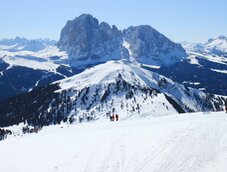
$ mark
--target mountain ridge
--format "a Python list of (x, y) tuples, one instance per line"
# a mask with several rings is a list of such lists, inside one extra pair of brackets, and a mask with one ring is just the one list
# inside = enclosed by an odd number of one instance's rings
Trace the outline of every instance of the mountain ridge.
[(183, 42), (181, 43), (186, 50), (188, 51), (197, 52), (207, 55), (207, 54), (209, 55), (220, 56), (227, 57), (227, 37), (222, 35), (219, 36), (215, 38), (212, 38), (208, 39), (208, 41), (204, 43), (195, 43)]
[(121, 119), (148, 116), (159, 116), (168, 115), (174, 113), (206, 111), (211, 111), (216, 110), (223, 106), (225, 100), (221, 97), (216, 96), (202, 92), (192, 88), (188, 88), (154, 72), (144, 69), (138, 64), (129, 63), (128, 61), (121, 60), (119, 61), (110, 61), (87, 69), (83, 72), (73, 76), (36, 89), (28, 93), (11, 98), (1, 103), (0, 108), (0, 126), (6, 126), (22, 122), (34, 126), (42, 126), (61, 123), (62, 122), (77, 122), (96, 120), (107, 118), (111, 115), (116, 113), (121, 115)]
[[(185, 51), (180, 44), (175, 43), (171, 41), (166, 37), (162, 34), (148, 25), (132, 26), (122, 31), (113, 25), (112, 27), (108, 24), (104, 22), (99, 23), (98, 19), (88, 14), (84, 14), (72, 20), (68, 21), (64, 28), (62, 29), (61, 36), (58, 43), (58, 49), (66, 51), (69, 55), (70, 63), (74, 66), (80, 66), (98, 63), (104, 63), (109, 60), (129, 59), (129, 56), (133, 56), (134, 60), (144, 63), (148, 64), (157, 65), (170, 65), (179, 61), (187, 56)], [(128, 49), (123, 45), (125, 40), (129, 45)]]
[(54, 46), (57, 42), (58, 41), (47, 39), (49, 38), (44, 39), (38, 38), (40, 39), (30, 39), (19, 37), (17, 35), (17, 37), (9, 39), (3, 38), (5, 39), (0, 39), (0, 46), (2, 46), (1, 49), (6, 50), (13, 52), (18, 51), (26, 51), (24, 50), (36, 52), (44, 49), (48, 46)]

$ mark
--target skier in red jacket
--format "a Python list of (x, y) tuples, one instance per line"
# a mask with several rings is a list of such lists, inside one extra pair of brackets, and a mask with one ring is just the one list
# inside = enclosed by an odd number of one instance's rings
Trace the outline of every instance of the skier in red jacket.
[(119, 119), (119, 115), (117, 114), (115, 116), (117, 122)]

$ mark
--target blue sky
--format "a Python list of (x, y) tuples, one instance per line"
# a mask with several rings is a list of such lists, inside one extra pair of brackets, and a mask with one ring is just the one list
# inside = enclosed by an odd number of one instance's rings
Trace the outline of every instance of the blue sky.
[(64, 0), (0, 0), (0, 38), (11, 38), (17, 36), (32, 38), (49, 38), (59, 40), (60, 32), (67, 20), (73, 19), (83, 13), (90, 13), (101, 21), (105, 21), (112, 25), (115, 24), (120, 30), (132, 25), (148, 24), (150, 25), (174, 41), (180, 42), (185, 40), (191, 42), (206, 41), (207, 39), (221, 35), (227, 36), (227, 0), (143, 0)]

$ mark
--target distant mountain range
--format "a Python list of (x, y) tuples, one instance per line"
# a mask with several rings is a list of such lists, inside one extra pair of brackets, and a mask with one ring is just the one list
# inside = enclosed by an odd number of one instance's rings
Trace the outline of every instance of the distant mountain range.
[(16, 37), (15, 39), (4, 39), (0, 40), (0, 89), (3, 91), (0, 91), (0, 100), (17, 95), (23, 93), (31, 91), (33, 88), (46, 85), (54, 81), (68, 77), (73, 75), (83, 70), (79, 69), (72, 68), (68, 65), (60, 61), (68, 57), (65, 52), (59, 52), (56, 46), (56, 41), (51, 40), (47, 39), (40, 39), (30, 40), (23, 38)]
[(193, 43), (183, 42), (182, 45), (186, 50), (190, 52), (190, 51), (195, 52), (201, 53), (209, 55), (218, 56), (222, 56), (227, 58), (227, 37), (223, 36), (220, 36), (216, 38), (209, 39), (208, 42), (204, 43)]
[(39, 51), (44, 49), (48, 46), (52, 46), (56, 45), (57, 41), (46, 39), (35, 39), (31, 40), (24, 38), (17, 37), (14, 39), (4, 39), (0, 40), (0, 48), (3, 49), (13, 52), (18, 51), (24, 51), (22, 50), (32, 51), (34, 52)]
[(0, 40), (0, 90), (0, 125), (5, 126), (23, 122), (32, 125), (45, 125), (54, 124), (64, 121), (86, 121), (99, 119), (117, 113), (122, 114), (125, 119), (135, 116), (158, 116), (176, 112), (180, 113), (198, 111), (207, 111), (220, 109), (225, 103), (224, 98), (212, 94), (227, 95), (227, 77), (226, 38), (222, 36), (203, 44), (175, 43), (149, 25), (132, 26), (122, 31), (115, 26), (110, 26), (88, 14), (84, 14), (68, 22), (62, 30), (59, 42), (44, 39), (28, 40), (24, 38), (6, 39)]

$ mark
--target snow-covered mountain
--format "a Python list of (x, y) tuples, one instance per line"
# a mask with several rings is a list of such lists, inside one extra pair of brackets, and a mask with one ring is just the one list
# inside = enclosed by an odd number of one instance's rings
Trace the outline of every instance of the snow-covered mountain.
[(188, 55), (187, 59), (168, 68), (163, 67), (155, 71), (168, 77), (170, 77), (176, 81), (195, 88), (202, 89), (207, 92), (222, 95), (227, 95), (227, 60), (226, 56), (227, 46), (226, 37), (220, 36), (212, 39), (205, 43), (193, 43), (183, 42), (182, 45), (186, 50)]
[(220, 56), (227, 57), (227, 37), (223, 36), (220, 36), (216, 38), (212, 38), (207, 41), (208, 42), (202, 43), (195, 43), (183, 42), (182, 45), (188, 52), (194, 52), (201, 53), (205, 55)]
[(183, 59), (187, 56), (185, 51), (180, 44), (177, 44), (171, 41), (163, 35), (151, 27), (146, 25), (141, 26), (131, 27), (122, 31), (118, 30), (116, 26), (110, 26), (106, 23), (102, 22), (100, 24), (97, 19), (92, 16), (87, 14), (84, 14), (72, 20), (67, 22), (66, 26), (62, 30), (60, 39), (58, 43), (59, 49), (67, 52), (69, 56), (70, 61), (69, 63), (75, 67), (101, 63), (105, 62), (109, 60), (129, 59), (135, 61), (147, 64), (156, 65), (170, 65), (175, 63)]
[(71, 77), (37, 89), (26, 94), (11, 98), (0, 105), (0, 125), (4, 126), (22, 122), (28, 123), (30, 125), (46, 125), (59, 123), (62, 121), (87, 121), (106, 118), (115, 113), (120, 114), (122, 119), (144, 116), (160, 116), (178, 112), (180, 113), (198, 111), (207, 111), (219, 109), (224, 103), (224, 99), (191, 88), (187, 88), (163, 76), (145, 69), (138, 64), (135, 64), (124, 61), (110, 61), (105, 63), (88, 69), (81, 73)]
[[(32, 44), (28, 44), (27, 39), (17, 38), (15, 39), (5, 39), (0, 46), (0, 89), (4, 91), (0, 91), (0, 100), (23, 93), (30, 91), (36, 87), (48, 84), (54, 81), (62, 79), (71, 76), (80, 71), (71, 67), (67, 64), (61, 61), (63, 61), (68, 58), (67, 54), (64, 52), (60, 52), (57, 47), (50, 44), (45, 44), (45, 48), (36, 52), (22, 49), (16, 49), (17, 45), (25, 45), (24, 42), (26, 42), (26, 47), (33, 46)], [(46, 40), (42, 40), (45, 42), (50, 42), (52, 41)], [(15, 51), (11, 51), (13, 46), (14, 49), (15, 47)]]
[(204, 50), (206, 53), (210, 53), (211, 51), (211, 53), (219, 56), (223, 56), (227, 57), (227, 37), (223, 36), (219, 36), (219, 37), (213, 39), (209, 39), (207, 43), (204, 44)]
[(204, 55), (200, 53), (190, 52), (188, 52), (189, 57), (186, 59), (173, 65), (169, 66), (163, 66), (159, 67), (155, 66), (143, 65), (143, 67), (150, 70), (154, 72), (156, 72), (169, 78), (170, 78), (176, 82), (183, 84), (187, 87), (190, 87), (202, 90), (206, 92), (221, 95), (227, 95), (227, 60), (225, 57), (221, 57), (217, 56), (213, 57), (212, 55)]
[[(41, 39), (29, 40), (24, 38), (6, 39), (0, 40), (0, 89), (5, 90), (0, 93), (0, 100), (22, 93), (28, 92), (38, 86), (42, 86), (50, 83), (54, 81), (68, 77), (78, 73), (89, 67), (112, 60), (117, 60), (124, 59), (132, 63), (141, 63), (146, 68), (156, 72), (174, 80), (175, 81), (191, 87), (201, 89), (207, 92), (222, 95), (227, 95), (227, 85), (226, 68), (227, 60), (224, 56), (220, 56), (208, 54), (203, 50), (204, 45), (198, 44), (191, 45), (188, 43), (183, 45), (187, 50), (187, 55), (182, 46), (171, 41), (153, 28), (146, 25), (131, 27), (122, 31), (118, 30), (116, 26), (110, 26), (104, 22), (100, 23), (97, 19), (90, 15), (84, 14), (67, 23), (62, 30), (60, 39), (56, 47), (56, 41), (52, 41), (47, 39)], [(211, 47), (210, 44), (218, 39), (212, 39), (207, 47)], [(217, 40), (224, 40), (223, 36)], [(220, 45), (223, 48), (222, 44), (217, 44), (216, 47)]]
[[(209, 110), (215, 107), (205, 101), (207, 95), (204, 93), (195, 89), (187, 88), (165, 77), (158, 74), (145, 69), (141, 67), (140, 63), (134, 64), (124, 60), (122, 61), (110, 61), (104, 64), (96, 66), (83, 72), (82, 73), (66, 79), (56, 83), (60, 83), (61, 90), (69, 90), (78, 92), (85, 89), (86, 90), (94, 91), (101, 90), (101, 94), (99, 97), (103, 98), (103, 102), (104, 101), (112, 100), (111, 97), (118, 97), (117, 92), (119, 91), (119, 97), (126, 95), (126, 98), (133, 98), (133, 96), (137, 96), (141, 98), (141, 101), (136, 100), (141, 103), (143, 98), (146, 100), (146, 94), (150, 94), (152, 99), (152, 93), (157, 94), (166, 94), (166, 96), (171, 98), (180, 106), (183, 111), (194, 111)], [(121, 94), (121, 91), (125, 89), (126, 87), (125, 94)], [(90, 93), (89, 91), (89, 95), (94, 95), (96, 92)], [(145, 96), (143, 96), (143, 90), (145, 91)], [(158, 110), (161, 116), (161, 109)], [(107, 96), (105, 97), (101, 96), (102, 94)], [(107, 68), (107, 66), (111, 66), (111, 68)], [(149, 104), (148, 100), (145, 104)], [(196, 102), (200, 100), (200, 103)], [(202, 101), (205, 104), (201, 104)], [(155, 115), (158, 112), (154, 112)], [(108, 98), (109, 94), (111, 96)], [(150, 107), (153, 105), (149, 105)], [(203, 105), (208, 104), (205, 106)], [(136, 101), (133, 102), (136, 103)]]
[(202, 43), (193, 43), (185, 41), (181, 43), (182, 47), (188, 52), (203, 52), (204, 44)]
[(13, 39), (0, 39), (0, 49), (2, 49), (7, 50), (12, 52), (25, 50), (29, 51), (33, 51), (34, 52), (39, 51), (44, 49), (48, 46), (51, 46), (56, 45), (57, 41), (46, 39), (33, 39), (31, 40), (24, 38), (17, 37)]

